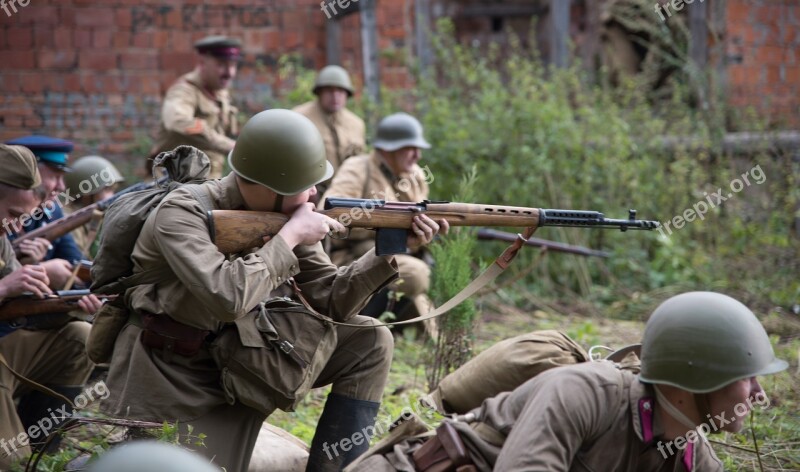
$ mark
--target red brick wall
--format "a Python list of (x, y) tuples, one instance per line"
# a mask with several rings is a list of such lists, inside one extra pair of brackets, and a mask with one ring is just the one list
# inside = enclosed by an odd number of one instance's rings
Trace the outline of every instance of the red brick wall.
[[(236, 99), (242, 110), (249, 114), (262, 110), (279, 85), (275, 72), (278, 58), (285, 53), (299, 53), (307, 67), (318, 68), (326, 64), (326, 16), (321, 10), (319, 0), (182, 0), (174, 1), (132, 0), (32, 0), (9, 17), (0, 9), (0, 141), (34, 132), (73, 139), (77, 145), (75, 156), (97, 152), (114, 158), (129, 154), (133, 148), (147, 147), (147, 139), (157, 131), (161, 97), (171, 82), (194, 67), (193, 42), (209, 34), (226, 34), (243, 39), (245, 58), (233, 86)], [(412, 24), (413, 5), (409, 1), (379, 2), (378, 12), (380, 49), (406, 46), (406, 25)], [(352, 69), (356, 84), (361, 84), (361, 45), (358, 13), (342, 19), (341, 47), (343, 65)], [(382, 74), (386, 83), (395, 86), (406, 85), (408, 79), (403, 71), (389, 66)]]
[(736, 107), (752, 106), (769, 117), (774, 124), (797, 128), (800, 124), (800, 0), (728, 0), (727, 17), (728, 57), (728, 93), (730, 104)]

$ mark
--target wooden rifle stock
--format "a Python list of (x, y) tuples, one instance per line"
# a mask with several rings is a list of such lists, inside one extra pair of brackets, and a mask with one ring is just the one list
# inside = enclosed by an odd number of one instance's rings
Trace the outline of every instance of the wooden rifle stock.
[[(5, 300), (0, 306), (0, 321), (10, 321), (29, 316), (63, 313), (79, 308), (77, 304), (82, 297), (90, 294), (90, 290), (70, 290), (68, 291), (61, 291), (42, 299), (36, 298), (33, 296), (21, 296)], [(117, 296), (109, 296), (104, 298), (111, 300)]]
[(144, 182), (131, 186), (116, 193), (112, 196), (99, 202), (92, 204), (59, 219), (51, 222), (32, 231), (17, 235), (12, 242), (13, 249), (17, 250), (22, 241), (38, 238), (43, 238), (52, 241), (88, 223), (93, 217), (96, 211), (102, 212), (121, 196), (133, 192), (147, 189), (159, 184), (166, 182), (166, 177), (156, 182)]
[[(451, 226), (489, 226), (512, 227), (563, 226), (627, 229), (655, 229), (658, 225), (657, 221), (635, 220), (635, 211), (631, 210), (628, 220), (606, 219), (602, 213), (591, 211), (553, 210), (507, 206), (424, 201), (419, 203), (399, 202), (386, 202), (381, 200), (330, 198), (325, 201), (325, 209), (320, 212), (338, 221), (346, 227), (357, 228), (378, 229), (378, 246), (382, 234), (392, 230), (402, 232), (402, 245), (405, 241), (405, 231), (411, 228), (414, 216), (424, 214), (435, 220), (446, 219)], [(263, 245), (263, 237), (276, 234), (289, 219), (287, 214), (230, 210), (216, 210), (210, 212), (208, 223), (212, 239), (222, 253), (235, 253)], [(393, 243), (387, 252), (378, 250), (379, 254), (403, 252)]]
[[(589, 257), (590, 256), (607, 258), (611, 255), (607, 252), (553, 241), (531, 237), (525, 241), (525, 245), (543, 248), (549, 251), (575, 254)], [(508, 232), (485, 228), (478, 230), (477, 237), (480, 240), (497, 240), (512, 243), (517, 240), (517, 235)]]

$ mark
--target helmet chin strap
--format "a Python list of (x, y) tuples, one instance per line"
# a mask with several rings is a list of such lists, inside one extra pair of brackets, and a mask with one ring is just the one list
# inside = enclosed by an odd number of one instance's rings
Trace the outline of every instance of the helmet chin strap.
[(273, 212), (280, 213), (282, 209), (282, 207), (284, 196), (276, 193), (276, 196), (275, 201), (273, 207)]
[(660, 391), (659, 386), (654, 384), (654, 388), (657, 400), (659, 406), (663, 407), (666, 412), (674, 419), (690, 430), (696, 429), (698, 425), (691, 420), (668, 400), (664, 394)]

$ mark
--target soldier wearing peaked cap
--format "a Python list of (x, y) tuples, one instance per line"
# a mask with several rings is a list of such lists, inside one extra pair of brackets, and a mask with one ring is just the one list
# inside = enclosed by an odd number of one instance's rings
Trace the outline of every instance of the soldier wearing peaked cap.
[(222, 177), (225, 156), (233, 149), (234, 138), (238, 133), (237, 108), (233, 106), (229, 88), (237, 72), (238, 62), (241, 58), (241, 43), (236, 39), (223, 36), (210, 36), (196, 42), (194, 46), (197, 52), (197, 65), (193, 71), (186, 74), (176, 81), (167, 92), (161, 109), (161, 125), (157, 140), (146, 163), (147, 173), (151, 172), (152, 158), (161, 152), (170, 151), (180, 145), (191, 145), (205, 152), (211, 160), (210, 178), (218, 178)]
[[(354, 88), (349, 75), (345, 69), (336, 65), (329, 65), (320, 70), (315, 80), (313, 92), (316, 95), (316, 99), (295, 107), (294, 110), (309, 118), (315, 125), (321, 134), (325, 143), (326, 157), (332, 165), (335, 173), (347, 158), (360, 154), (366, 149), (365, 138), (365, 124), (363, 120), (346, 108), (347, 99), (354, 94)], [(325, 181), (318, 188), (320, 195), (324, 192), (330, 181)]]
[[(85, 353), (85, 343), (89, 330), (89, 324), (81, 321), (73, 321), (48, 329), (27, 324), (20, 328), (19, 324), (0, 323), (0, 470), (9, 470), (12, 462), (30, 455), (32, 445), (41, 444), (46, 438), (45, 432), (33, 433), (32, 427), (42, 418), (49, 418), (52, 411), (67, 411), (61, 402), (38, 392), (32, 392), (10, 369), (25, 377), (48, 387), (70, 398), (75, 398), (89, 374), (92, 365)], [(0, 145), (0, 218), (7, 221), (25, 213), (30, 214), (41, 200), (34, 190), (42, 183), (35, 155), (26, 147)], [(20, 266), (6, 236), (0, 237), (0, 300), (29, 293), (41, 297), (51, 293), (47, 272), (39, 265)], [(95, 312), (101, 304), (93, 295), (80, 299), (79, 305), (84, 311)]]

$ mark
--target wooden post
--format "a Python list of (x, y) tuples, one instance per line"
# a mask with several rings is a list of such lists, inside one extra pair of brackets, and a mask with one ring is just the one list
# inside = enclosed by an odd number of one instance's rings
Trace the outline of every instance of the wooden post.
[(326, 21), (326, 65), (341, 65), (341, 25), (337, 18), (331, 18)]
[(550, 63), (560, 68), (567, 67), (569, 62), (568, 53), (568, 43), (570, 12), (570, 0), (550, 0), (550, 16), (551, 20), (550, 43)]
[(375, 0), (360, 0), (361, 35), (364, 77), (365, 90), (368, 97), (376, 103), (380, 103), (380, 83), (377, 28), (375, 10)]

